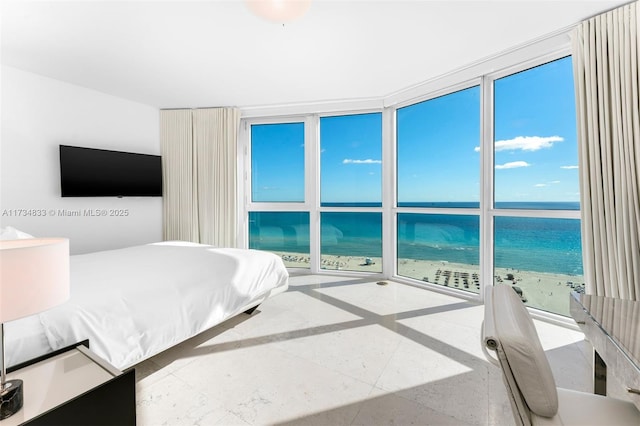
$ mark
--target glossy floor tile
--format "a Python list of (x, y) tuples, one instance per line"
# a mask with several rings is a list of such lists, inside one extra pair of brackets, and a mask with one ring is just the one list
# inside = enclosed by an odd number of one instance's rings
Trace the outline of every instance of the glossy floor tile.
[[(289, 290), (263, 303), (251, 316), (243, 314), (136, 366), (138, 423), (142, 425), (513, 425), (511, 411), (499, 370), (487, 362), (479, 346), (483, 307), (457, 298), (394, 282), (381, 286), (370, 279), (298, 275), (291, 277)], [(590, 347), (580, 332), (536, 321), (541, 339), (550, 361), (559, 386), (585, 391), (591, 388)]]

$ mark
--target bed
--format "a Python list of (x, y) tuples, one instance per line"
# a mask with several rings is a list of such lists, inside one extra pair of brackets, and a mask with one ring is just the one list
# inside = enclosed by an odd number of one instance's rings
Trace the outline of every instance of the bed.
[(10, 322), (5, 324), (5, 344), (8, 367), (63, 347), (88, 339), (92, 350), (117, 368), (124, 370), (259, 304), (268, 298), (286, 290), (288, 286), (288, 274), (281, 259), (272, 253), (255, 250), (222, 248), (192, 243), (172, 241), (74, 256), (70, 257), (71, 287), (71, 299), (64, 304), (40, 314)]

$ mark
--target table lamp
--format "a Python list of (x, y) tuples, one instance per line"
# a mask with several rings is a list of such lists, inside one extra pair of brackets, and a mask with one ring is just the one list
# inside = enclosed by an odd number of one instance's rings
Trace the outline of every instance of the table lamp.
[(69, 243), (67, 239), (57, 238), (32, 238), (28, 239), (0, 241), (0, 354), (2, 358), (0, 381), (0, 421), (19, 411), (23, 405), (23, 381), (18, 379), (6, 381), (4, 341), (4, 323), (44, 311), (68, 300), (70, 293), (69, 270)]

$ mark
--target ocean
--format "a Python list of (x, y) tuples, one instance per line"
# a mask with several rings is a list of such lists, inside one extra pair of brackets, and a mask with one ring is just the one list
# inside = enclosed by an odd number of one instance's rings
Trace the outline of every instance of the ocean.
[[(542, 272), (582, 275), (582, 265), (580, 221), (575, 219), (509, 217), (495, 217), (494, 225), (495, 237), (494, 262), (496, 267)], [(447, 261), (456, 263), (479, 264), (480, 227), (478, 215), (458, 215), (399, 213), (397, 217), (398, 237), (398, 257), (406, 259)], [(323, 254), (347, 256), (380, 257), (382, 253), (382, 214), (377, 212), (322, 212), (321, 217), (321, 249)], [(309, 253), (309, 214), (305, 212), (250, 212), (250, 247), (264, 250)], [(498, 203), (497, 207), (503, 208), (569, 210), (579, 210), (579, 203)], [(477, 203), (413, 203), (413, 207), (477, 207)], [(373, 205), (333, 203), (335, 207), (361, 207)]]

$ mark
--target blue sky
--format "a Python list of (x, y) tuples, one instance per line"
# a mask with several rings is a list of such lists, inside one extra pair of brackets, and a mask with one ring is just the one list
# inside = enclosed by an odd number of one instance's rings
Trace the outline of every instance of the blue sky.
[(397, 131), (398, 147), (397, 151), (398, 173), (398, 199), (400, 203), (423, 202), (479, 201), (480, 185), (480, 154), (474, 150), (480, 144), (480, 90), (478, 86), (399, 109), (397, 117)]
[(251, 126), (252, 192), (252, 201), (257, 202), (304, 202), (304, 123), (294, 123), (255, 125)]
[[(500, 79), (495, 82), (495, 201), (579, 201), (574, 98), (571, 59), (565, 58), (545, 65)], [(397, 117), (398, 159), (398, 198), (400, 202), (427, 202), (478, 201), (480, 189), (480, 87), (473, 87), (468, 89), (399, 109)], [(380, 113), (365, 114), (320, 118), (321, 176), (321, 202), (381, 202), (382, 119)], [(304, 127), (302, 123), (252, 125), (252, 195), (254, 201), (304, 201)]]
[(382, 113), (376, 113), (346, 116), (325, 117), (320, 120), (321, 178), (321, 203), (332, 202), (382, 202)]
[(571, 58), (567, 57), (534, 69), (497, 80), (495, 86), (495, 165), (495, 201), (579, 201), (575, 106)]

